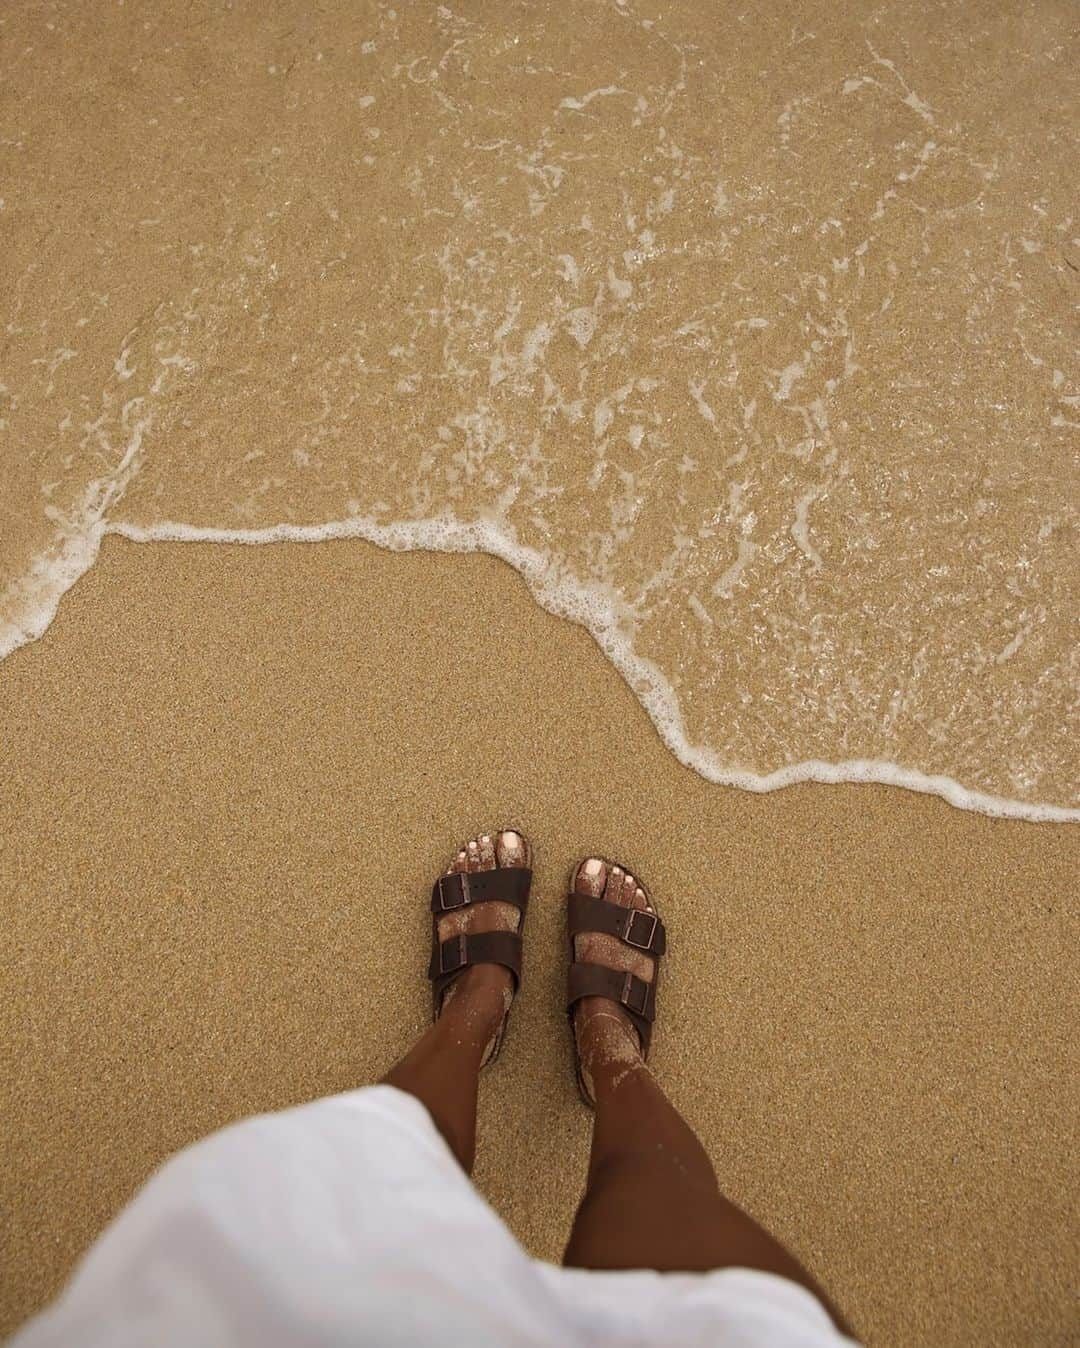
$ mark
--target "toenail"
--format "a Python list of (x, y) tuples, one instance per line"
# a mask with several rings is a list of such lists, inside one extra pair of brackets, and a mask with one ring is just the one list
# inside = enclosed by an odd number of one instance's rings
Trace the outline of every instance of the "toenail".
[(582, 871), (583, 874), (591, 878), (597, 878), (602, 874), (603, 868), (603, 862), (594, 858), (590, 858), (584, 864)]

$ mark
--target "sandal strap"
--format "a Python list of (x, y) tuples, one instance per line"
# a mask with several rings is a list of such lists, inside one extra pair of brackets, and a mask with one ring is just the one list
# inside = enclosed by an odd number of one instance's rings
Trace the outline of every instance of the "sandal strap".
[(613, 936), (634, 949), (659, 957), (666, 952), (666, 933), (663, 923), (655, 913), (611, 902), (599, 897), (572, 893), (568, 897), (567, 916), (567, 930), (571, 937), (584, 933), (596, 932)]
[(574, 962), (569, 969), (567, 991), (567, 1010), (571, 1015), (574, 1007), (583, 997), (598, 996), (612, 1000), (619, 1004), (630, 1018), (639, 1034), (643, 1057), (648, 1055), (652, 1024), (655, 1018), (657, 981), (656, 973), (650, 983), (633, 974), (586, 962)]
[(522, 939), (520, 933), (496, 930), (472, 934), (460, 933), (440, 942), (434, 942), (428, 977), (435, 981), (455, 976), (472, 965), (490, 963), (505, 966), (512, 974), (516, 984), (521, 979)]
[(520, 931), (511, 932), (494, 930), (475, 934), (459, 934), (440, 942), (435, 937), (428, 974), (433, 986), (434, 1009), (436, 1017), (440, 1014), (444, 995), (448, 986), (468, 968), (480, 964), (497, 964), (508, 969), (512, 977), (514, 996), (520, 984), (523, 945)]
[(433, 886), (430, 907), (432, 913), (441, 916), (473, 904), (495, 901), (513, 904), (524, 917), (528, 902), (532, 873), (530, 868), (514, 867), (497, 867), (491, 870), (471, 872), (456, 872), (439, 877)]

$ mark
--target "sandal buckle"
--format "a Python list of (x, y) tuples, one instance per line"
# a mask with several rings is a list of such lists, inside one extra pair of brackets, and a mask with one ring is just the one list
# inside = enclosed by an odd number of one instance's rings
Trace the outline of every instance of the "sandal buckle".
[[(644, 1015), (648, 1006), (649, 992), (650, 985), (628, 972), (625, 977), (620, 1001), (627, 1009), (640, 1015)], [(635, 983), (642, 989), (638, 1000), (633, 995)]]
[[(622, 936), (623, 941), (627, 944), (643, 951), (651, 951), (659, 922), (658, 915), (639, 909), (630, 909)], [(635, 939), (634, 930), (634, 923), (640, 919), (647, 921), (652, 924), (649, 928), (648, 935), (644, 940)]]
[(466, 935), (463, 933), (439, 944), (439, 974), (444, 975), (461, 969), (468, 963), (467, 956)]
[[(437, 885), (440, 910), (444, 912), (458, 909), (468, 905), (471, 901), (467, 872), (459, 872), (451, 876), (440, 876)], [(444, 881), (456, 878), (460, 880), (460, 896), (455, 901), (447, 902), (443, 887)]]

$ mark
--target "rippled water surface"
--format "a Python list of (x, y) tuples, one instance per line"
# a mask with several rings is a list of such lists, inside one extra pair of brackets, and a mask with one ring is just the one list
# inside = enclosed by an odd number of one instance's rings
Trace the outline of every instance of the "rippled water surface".
[(0, 15), (0, 293), (5, 325), (0, 363), (0, 652), (43, 632), (64, 589), (93, 562), (101, 536), (247, 538), (352, 533), (394, 546), (486, 548), (518, 566), (543, 604), (587, 623), (638, 692), (673, 750), (708, 776), (758, 788), (808, 776), (875, 777), (940, 791), (956, 803), (1037, 816), (1078, 805), (1076, 632), (1079, 223), (1075, 217), (1076, 114), (1066, 49), (1072, 5), (926, 4), (531, 3), (190, 5), (9, 4)]

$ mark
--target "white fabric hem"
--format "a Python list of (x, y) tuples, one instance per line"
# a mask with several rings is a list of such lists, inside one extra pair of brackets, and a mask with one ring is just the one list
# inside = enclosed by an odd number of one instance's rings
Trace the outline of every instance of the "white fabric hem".
[(366, 1344), (635, 1345), (816, 1348), (845, 1343), (820, 1303), (804, 1288), (771, 1274), (739, 1269), (697, 1274), (569, 1270), (531, 1259), (465, 1176), (420, 1101), (391, 1087), (376, 1085), (243, 1121), (191, 1146), (167, 1162), (89, 1250), (61, 1298), (13, 1339), (11, 1348), (43, 1348), (78, 1343), (81, 1348), (118, 1348), (153, 1343), (158, 1348), (233, 1348), (256, 1343), (262, 1348), (334, 1348)]

